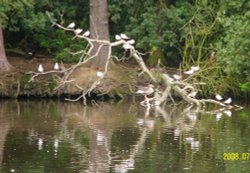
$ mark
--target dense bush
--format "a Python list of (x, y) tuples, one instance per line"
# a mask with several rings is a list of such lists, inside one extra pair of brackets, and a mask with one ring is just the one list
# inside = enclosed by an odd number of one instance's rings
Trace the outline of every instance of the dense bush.
[(65, 33), (56, 28), (51, 27), (51, 23), (46, 15), (46, 11), (52, 12), (59, 23), (66, 25), (74, 21), (76, 22), (77, 26), (81, 27), (87, 30), (88, 28), (88, 21), (89, 5), (87, 1), (79, 2), (75, 0), (52, 1), (44, 0), (39, 1), (29, 0), (20, 0), (18, 1), (7, 1), (2, 4), (4, 5), (0, 7), (0, 15), (2, 19), (9, 19), (7, 20), (2, 20), (1, 24), (2, 23), (6, 26), (5, 33), (5, 37), (7, 48), (17, 48), (27, 52), (30, 51), (38, 53), (47, 54), (56, 54), (56, 59), (64, 60), (68, 62), (74, 60), (68, 53), (67, 49), (73, 48), (74, 50), (78, 47), (82, 47), (84, 43), (76, 42), (71, 40), (72, 34)]
[(250, 84), (250, 38), (250, 2), (244, 1), (231, 1), (227, 7), (221, 5), (222, 10), (220, 12), (218, 16), (218, 22), (221, 27), (221, 33), (218, 37), (218, 39), (215, 44), (217, 52), (217, 57), (219, 65), (224, 68), (222, 69), (228, 77), (235, 80), (235, 83), (239, 83), (238, 84), (244, 92), (250, 91), (249, 82)]
[[(249, 38), (250, 32), (250, 1), (242, 0), (218, 1), (214, 0), (210, 1), (204, 0), (146, 0), (109, 0), (110, 30), (111, 40), (114, 40), (114, 35), (125, 32), (127, 35), (136, 40), (136, 48), (144, 52), (150, 52), (146, 58), (151, 65), (155, 65), (160, 59), (163, 64), (179, 67), (180, 62), (183, 68), (188, 68), (192, 65), (198, 65), (206, 69), (199, 74), (208, 85), (202, 88), (204, 92), (210, 94), (216, 91), (223, 92), (241, 89), (245, 92), (249, 92), (250, 88), (250, 61), (249, 57), (250, 42)], [(53, 1), (45, 0), (38, 1), (32, 0), (3, 1), (0, 7), (0, 24), (5, 27), (6, 46), (25, 50), (30, 49), (40, 52), (54, 55), (55, 59), (70, 62), (75, 61), (79, 58), (71, 56), (68, 52), (81, 49), (86, 44), (78, 40), (71, 40), (72, 34), (53, 28), (45, 13), (47, 11), (52, 12), (59, 23), (66, 25), (73, 21), (80, 27), (87, 31), (89, 24), (89, 2), (72, 0)], [(215, 52), (215, 56), (211, 56), (212, 52)]]
[[(136, 40), (136, 47), (146, 52), (151, 51), (152, 55), (148, 58), (150, 62), (157, 62), (157, 59), (161, 59), (162, 62), (165, 62), (165, 65), (169, 65), (178, 64), (180, 61), (180, 56), (179, 47), (181, 43), (181, 38), (182, 32), (180, 29), (193, 15), (194, 11), (193, 9), (193, 5), (187, 1), (180, 0), (174, 3), (165, 3), (164, 1), (146, 0), (143, 1), (141, 0), (134, 2), (130, 0), (120, 1), (116, 0), (112, 0), (110, 4), (111, 22), (111, 32), (119, 33), (124, 31), (130, 36)], [(117, 26), (116, 24), (123, 24), (119, 27), (112, 27)]]

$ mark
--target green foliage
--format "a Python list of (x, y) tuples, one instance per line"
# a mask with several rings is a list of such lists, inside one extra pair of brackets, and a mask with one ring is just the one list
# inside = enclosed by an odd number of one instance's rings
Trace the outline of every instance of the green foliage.
[(25, 17), (27, 13), (26, 12), (30, 10), (33, 6), (34, 2), (33, 0), (17, 0), (19, 1), (13, 0), (1, 0), (0, 13), (0, 25), (5, 27), (7, 25), (10, 30), (18, 30), (19, 19)]
[(149, 57), (147, 62), (150, 64), (148, 65), (155, 66), (160, 63), (161, 64), (166, 64), (166, 60), (162, 50), (156, 47), (154, 47), (151, 49), (151, 53)]
[(51, 80), (48, 85), (48, 88), (52, 94), (53, 91), (55, 91), (55, 89), (58, 85), (56, 81), (55, 80)]
[(214, 8), (215, 4), (214, 3), (210, 3), (203, 1), (197, 1), (195, 5), (194, 11), (195, 11), (193, 15), (190, 19), (181, 29), (183, 30), (181, 33), (181, 40), (183, 40), (184, 44), (180, 46), (181, 51), (180, 51), (183, 62), (182, 60), (183, 67), (189, 67), (194, 64), (197, 65), (202, 65), (202, 61), (208, 56), (211, 49), (209, 44), (211, 44), (212, 39), (210, 36), (213, 34), (214, 28), (216, 21), (216, 8)]
[[(158, 59), (162, 59), (162, 53), (165, 64), (169, 65), (181, 63), (184, 68), (188, 68), (192, 65), (198, 65), (207, 70), (199, 74), (199, 79), (203, 78), (202, 81), (209, 84), (201, 87), (204, 95), (211, 94), (217, 91), (221, 93), (231, 91), (238, 92), (239, 87), (238, 82), (250, 81), (250, 64), (249, 55), (250, 43), (248, 38), (250, 29), (249, 26), (249, 2), (241, 0), (240, 1), (232, 0), (227, 2), (209, 1), (196, 0), (194, 1), (186, 1), (178, 0), (174, 2), (162, 5), (162, 1), (156, 1), (150, 0), (133, 2), (129, 0), (121, 1), (113, 0), (110, 4), (109, 8), (111, 15), (111, 32), (119, 33), (125, 31), (131, 37), (137, 40), (136, 47), (145, 51), (151, 50), (151, 55), (148, 62), (155, 65), (158, 61)], [(212, 51), (216, 51), (215, 59), (210, 58)], [(157, 55), (158, 50), (163, 52)], [(208, 64), (212, 60), (216, 62)], [(115, 24), (119, 24), (118, 28)]]
[(203, 96), (214, 96), (216, 92), (217, 93), (224, 94), (230, 92), (231, 92), (236, 95), (237, 93), (238, 95), (237, 86), (233, 80), (225, 75), (223, 72), (222, 68), (217, 65), (214, 65), (210, 67), (206, 66), (196, 74), (197, 75), (193, 82), (196, 83), (205, 83), (205, 85), (200, 85), (196, 87), (199, 88), (199, 93)]
[[(224, 10), (219, 13), (218, 17), (218, 21), (221, 27), (221, 33), (218, 38), (215, 44), (215, 48), (217, 49), (217, 56), (219, 65), (223, 66), (223, 70), (227, 76), (228, 76), (232, 79), (234, 79), (240, 89), (245, 92), (249, 91), (250, 73), (250, 58), (249, 60), (250, 52), (250, 40), (248, 39), (250, 36), (250, 2), (242, 1), (233, 1), (228, 4), (228, 9), (222, 8)], [(238, 7), (242, 7), (240, 11)]]
[[(76, 61), (78, 57), (72, 58), (66, 50), (66, 48), (71, 50), (69, 51), (73, 51), (80, 47), (84, 44), (79, 41), (72, 41), (73, 34), (66, 34), (60, 30), (56, 28), (51, 27), (51, 23), (47, 15), (46, 16), (46, 11), (49, 11), (54, 14), (54, 18), (59, 20), (57, 21), (63, 25), (67, 25), (73, 21), (77, 24), (77, 27), (80, 27), (87, 31), (88, 27), (88, 20), (89, 6), (87, 1), (79, 2), (75, 0), (70, 0), (56, 1), (58, 0), (52, 2), (47, 0), (36, 1), (30, 0), (21, 0), (17, 1), (4, 1), (3, 6), (0, 7), (0, 13), (1, 19), (9, 19), (0, 21), (6, 26), (5, 35), (5, 40), (8, 44), (10, 48), (13, 47), (33, 52), (55, 54), (56, 59), (65, 60), (63, 61), (69, 62)], [(18, 33), (18, 36), (14, 38), (13, 35)]]
[(58, 61), (63, 61), (69, 63), (76, 62), (79, 58), (79, 56), (74, 56), (69, 52), (76, 52), (83, 49), (86, 45), (86, 42), (82, 42), (82, 40), (72, 40), (73, 35), (62, 30), (56, 29), (52, 37), (53, 37), (53, 39), (49, 39), (42, 34), (37, 34), (35, 38), (38, 40), (39, 40), (41, 46), (45, 48), (46, 48), (47, 52), (51, 54), (56, 53), (54, 57), (55, 60)]
[(22, 76), (20, 81), (24, 83), (24, 84), (28, 83), (29, 79), (30, 81), (31, 75), (29, 74), (25, 74)]
[[(166, 62), (165, 64), (171, 65), (179, 63), (180, 59), (180, 54), (178, 46), (180, 44), (181, 32), (180, 28), (188, 21), (193, 14), (193, 6), (190, 2), (180, 0), (174, 3), (170, 4), (160, 0), (157, 1), (153, 0), (136, 1), (136, 2), (129, 0), (121, 1), (113, 0), (110, 4), (109, 9), (112, 17), (111, 18), (111, 32), (118, 33), (124, 32), (124, 29), (128, 35), (136, 40), (136, 47), (145, 51), (161, 50), (165, 58), (161, 62)], [(162, 59), (161, 57), (151, 56), (149, 62), (157, 62), (157, 59)], [(116, 25), (119, 24), (119, 27)]]
[(241, 91), (246, 92), (244, 93), (249, 93), (250, 91), (250, 82), (245, 82), (247, 83), (240, 83), (240, 87)]
[(231, 76), (236, 77), (236, 76), (240, 78), (245, 78), (250, 81), (250, 61), (249, 57), (250, 47), (250, 40), (245, 38), (249, 38), (250, 34), (250, 12), (248, 12), (243, 15), (239, 16), (227, 17), (219, 20), (224, 26), (224, 33), (220, 38), (216, 45), (220, 65), (224, 65), (224, 71)]
[[(242, 0), (217, 1), (197, 0), (178, 0), (174, 1), (154, 0), (109, 0), (109, 6), (110, 20), (109, 24), (111, 37), (113, 38), (115, 34), (124, 33), (136, 40), (136, 48), (144, 52), (149, 52), (147, 62), (155, 66), (159, 60), (166, 65), (179, 67), (180, 62), (183, 68), (188, 68), (192, 65), (199, 65), (205, 70), (199, 74), (198, 79), (202, 79), (209, 84), (201, 87), (204, 93), (211, 93), (215, 91), (223, 92), (241, 90), (245, 92), (249, 92), (250, 75), (250, 61), (249, 57), (250, 42), (249, 38), (250, 34), (250, 1)], [(23, 49), (28, 51), (33, 50), (43, 53), (53, 54), (57, 61), (73, 62), (77, 61), (79, 57), (70, 55), (69, 52), (78, 51), (84, 47), (86, 43), (76, 40), (72, 40), (73, 35), (56, 28), (51, 27), (51, 23), (45, 13), (47, 11), (51, 12), (57, 21), (65, 26), (73, 21), (80, 27), (87, 31), (89, 20), (89, 1), (65, 0), (60, 1), (58, 0), (53, 1), (45, 0), (38, 1), (30, 0), (1, 0), (0, 13), (0, 23), (5, 29), (5, 40), (9, 47)], [(216, 52), (214, 57), (211, 58), (211, 52)]]

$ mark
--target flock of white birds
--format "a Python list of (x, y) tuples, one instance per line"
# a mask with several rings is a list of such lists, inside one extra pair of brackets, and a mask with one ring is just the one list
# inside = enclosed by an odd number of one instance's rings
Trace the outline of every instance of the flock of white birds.
[[(122, 33), (119, 35), (115, 35), (115, 39), (118, 41), (122, 40), (126, 40), (126, 43), (123, 44), (123, 47), (125, 50), (130, 49), (134, 46), (131, 45), (135, 44), (135, 40), (133, 39), (131, 39), (126, 35)], [(140, 89), (135, 93), (139, 93), (145, 95), (145, 96), (153, 93), (154, 91), (154, 90), (151, 83), (149, 86), (145, 87), (144, 86), (144, 90)], [(198, 66), (191, 66), (191, 68), (187, 71), (182, 72), (187, 75), (191, 75), (200, 70), (200, 67)], [(83, 31), (83, 29), (78, 28), (74, 30), (74, 33), (77, 35), (81, 34)], [(74, 29), (76, 25), (75, 25), (74, 21), (67, 26), (68, 29)], [(38, 68), (38, 72), (43, 73), (44, 71), (42, 64), (39, 64)], [(173, 78), (178, 81), (179, 80), (183, 77), (174, 73)], [(223, 100), (223, 97), (221, 95), (217, 94), (215, 96), (216, 100), (221, 101)], [(189, 97), (193, 97), (194, 98), (197, 94), (197, 92), (195, 91), (188, 94)], [(104, 73), (102, 72), (97, 72), (97, 77), (102, 78), (104, 77)], [(90, 36), (90, 31), (88, 30), (82, 34), (84, 35), (82, 36), (86, 37)], [(229, 98), (223, 102), (225, 104), (229, 104), (233, 101), (231, 100), (233, 99)], [(54, 68), (54, 70), (59, 70), (60, 68), (58, 63), (55, 63)], [(173, 80), (172, 77), (171, 79)]]
[[(42, 64), (39, 64), (38, 68), (38, 72), (43, 73), (44, 72), (44, 68), (43, 68)], [(56, 62), (54, 66), (54, 70), (59, 70), (60, 68), (58, 63)]]
[[(77, 35), (81, 34), (83, 30), (84, 29), (78, 28), (74, 30), (74, 33)], [(74, 29), (76, 25), (75, 24), (73, 21), (72, 23), (71, 23), (66, 27), (69, 29)], [(83, 36), (87, 37), (90, 36), (90, 32), (88, 29), (87, 31), (83, 33)]]

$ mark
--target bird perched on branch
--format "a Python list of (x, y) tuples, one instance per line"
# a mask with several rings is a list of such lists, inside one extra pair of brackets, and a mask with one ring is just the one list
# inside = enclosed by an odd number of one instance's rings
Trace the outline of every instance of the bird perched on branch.
[(44, 71), (44, 70), (41, 64), (39, 64), (38, 71), (38, 72), (43, 73)]
[(124, 49), (127, 50), (133, 48), (133, 46), (127, 43), (126, 42), (123, 46)]
[(59, 70), (59, 64), (56, 62), (54, 66), (54, 70)]
[(219, 101), (223, 99), (221, 95), (217, 94), (216, 95), (215, 97), (217, 101), (218, 99)]
[(174, 79), (179, 80), (183, 77), (175, 74), (173, 75)]
[(74, 22), (70, 23), (67, 27), (67, 28), (72, 29), (75, 27), (75, 23)]
[(189, 97), (196, 98), (194, 97), (198, 94), (196, 93), (198, 92), (194, 91), (189, 94), (188, 95)]
[(192, 69), (189, 70), (184, 72), (184, 74), (190, 75), (194, 73), (194, 70)]
[(200, 67), (198, 66), (192, 66), (190, 70), (184, 72), (184, 74), (192, 75), (194, 73), (200, 69)]
[(130, 38), (126, 35), (122, 33), (120, 35), (121, 39), (122, 39), (126, 40)]
[(119, 35), (115, 35), (115, 39), (118, 41), (122, 39)]
[(85, 32), (84, 32), (83, 36), (87, 37), (90, 36), (90, 31), (88, 30)]
[(222, 103), (227, 104), (229, 104), (233, 101), (231, 100), (233, 99), (229, 98)]
[(135, 40), (133, 39), (129, 40), (126, 42), (129, 44), (134, 44), (135, 42)]
[(191, 69), (195, 72), (199, 70), (201, 68), (198, 66), (192, 66)]
[(79, 28), (74, 31), (76, 35), (77, 34), (78, 35), (79, 34), (84, 30), (80, 28)]

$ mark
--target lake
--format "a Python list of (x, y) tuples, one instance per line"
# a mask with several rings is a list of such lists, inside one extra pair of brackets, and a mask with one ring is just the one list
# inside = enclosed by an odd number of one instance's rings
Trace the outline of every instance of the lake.
[[(250, 173), (250, 106), (246, 106), (241, 110), (224, 110), (220, 112), (212, 113), (208, 111), (201, 111), (183, 104), (177, 106), (169, 105), (163, 109), (147, 110), (137, 103), (129, 102), (100, 102), (92, 105), (84, 106), (80, 103), (67, 102), (56, 100), (1, 100), (0, 105), (0, 172), (5, 173), (11, 172), (24, 173), (74, 173), (111, 172), (124, 173), (128, 172), (149, 173), (159, 173), (163, 172), (174, 173), (240, 173)], [(207, 110), (215, 109), (212, 105)]]

